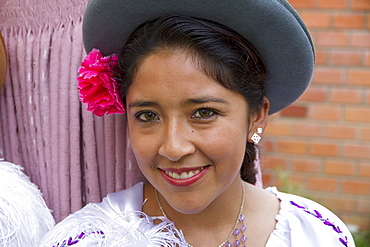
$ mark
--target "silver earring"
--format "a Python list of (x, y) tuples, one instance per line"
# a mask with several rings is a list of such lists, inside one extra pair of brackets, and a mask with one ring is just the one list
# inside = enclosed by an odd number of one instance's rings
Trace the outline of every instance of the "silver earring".
[(257, 133), (254, 133), (252, 137), (251, 136), (251, 140), (255, 143), (253, 144), (258, 144), (261, 139), (261, 136), (258, 134), (261, 134), (263, 130), (262, 128), (257, 128)]

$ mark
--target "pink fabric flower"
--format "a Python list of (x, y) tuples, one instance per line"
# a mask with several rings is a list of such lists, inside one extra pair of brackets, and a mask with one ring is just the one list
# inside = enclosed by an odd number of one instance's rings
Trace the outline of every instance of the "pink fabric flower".
[(80, 75), (77, 77), (80, 100), (88, 105), (87, 110), (93, 112), (95, 115), (100, 116), (118, 113), (125, 113), (125, 111), (122, 100), (119, 93), (119, 87), (113, 76), (113, 71), (117, 68), (118, 60), (118, 55), (114, 55), (106, 57), (103, 57), (99, 50), (93, 49), (86, 57), (82, 63), (78, 71)]

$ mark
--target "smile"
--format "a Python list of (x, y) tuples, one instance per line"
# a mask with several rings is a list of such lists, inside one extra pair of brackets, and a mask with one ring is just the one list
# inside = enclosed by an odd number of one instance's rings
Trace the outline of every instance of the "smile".
[(174, 172), (169, 171), (165, 171), (166, 174), (172, 178), (177, 179), (187, 179), (192, 177), (200, 173), (203, 168), (202, 166), (202, 168), (197, 170), (186, 172), (182, 172), (181, 174)]
[(202, 178), (208, 171), (210, 167), (211, 166), (202, 166), (204, 167), (200, 167), (191, 169), (182, 170), (166, 169), (160, 169), (162, 177), (170, 184), (174, 186), (188, 186), (196, 182)]

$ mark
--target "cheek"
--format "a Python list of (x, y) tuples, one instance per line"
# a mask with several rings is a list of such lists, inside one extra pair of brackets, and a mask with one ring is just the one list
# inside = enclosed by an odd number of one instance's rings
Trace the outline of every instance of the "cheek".
[[(246, 146), (247, 138), (247, 132), (245, 128), (235, 128), (235, 126), (230, 126), (210, 136), (209, 135), (203, 139), (208, 139), (207, 143), (203, 146), (207, 149), (208, 153), (211, 154), (215, 162), (226, 163), (234, 167), (241, 165), (243, 160)], [(223, 167), (227, 168), (226, 166)]]
[(131, 147), (136, 160), (138, 166), (143, 175), (148, 179), (150, 178), (154, 168), (153, 164), (154, 162), (155, 153), (153, 153), (153, 148), (152, 150), (153, 145), (149, 145), (148, 142), (138, 140), (137, 138), (129, 136), (135, 141), (131, 141)]
[(138, 162), (143, 160), (147, 160), (151, 156), (152, 150), (153, 145), (150, 142), (139, 139), (141, 138), (137, 138), (133, 137), (136, 135), (130, 135), (131, 143), (131, 147)]
[(139, 166), (140, 166), (153, 156), (154, 149), (156, 145), (157, 144), (153, 142), (157, 139), (155, 138), (149, 138), (144, 135), (140, 132), (139, 133), (138, 128), (137, 128), (129, 122), (129, 132), (130, 144), (134, 154)]

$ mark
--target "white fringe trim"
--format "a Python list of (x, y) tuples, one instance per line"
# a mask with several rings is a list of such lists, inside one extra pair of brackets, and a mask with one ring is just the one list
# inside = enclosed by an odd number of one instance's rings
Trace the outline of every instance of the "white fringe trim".
[[(163, 217), (152, 218), (141, 212), (125, 212), (117, 214), (115, 218), (110, 218), (101, 211), (93, 204), (89, 204), (88, 206), (67, 218), (48, 234), (40, 247), (76, 246), (119, 247), (154, 247), (158, 246), (169, 247), (187, 247), (187, 244), (181, 231), (177, 230), (172, 222)], [(153, 223), (158, 220), (158, 224)]]
[(54, 220), (48, 208), (45, 203), (39, 190), (22, 171), (22, 167), (0, 160), (0, 246), (5, 247), (36, 246), (45, 233), (47, 233), (54, 224)]

